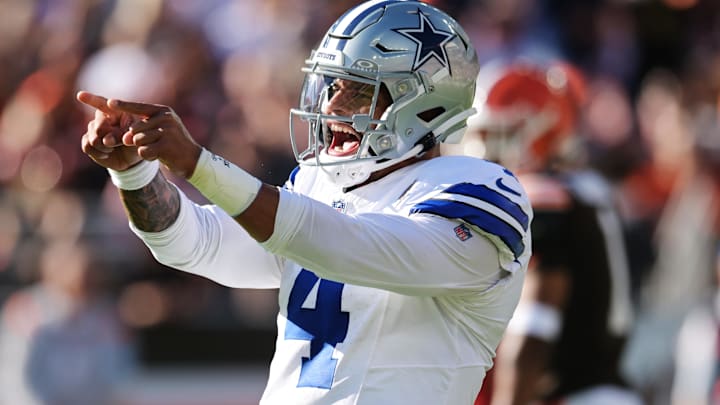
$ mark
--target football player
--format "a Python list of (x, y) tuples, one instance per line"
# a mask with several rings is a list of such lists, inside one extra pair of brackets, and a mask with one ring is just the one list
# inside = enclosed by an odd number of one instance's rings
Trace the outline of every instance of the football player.
[(599, 174), (584, 166), (575, 131), (585, 94), (585, 79), (577, 68), (559, 61), (542, 62), (518, 59), (491, 63), (480, 72), (475, 104), (479, 112), (469, 120), (469, 137), (479, 138), (484, 146), (484, 156), (513, 170), (528, 194), (534, 213), (532, 228), (533, 254), (521, 300), (499, 348), (495, 366), (491, 373), (491, 384), (487, 384), (476, 403), (509, 404), (548, 403), (586, 404), (638, 404), (638, 397), (628, 389), (619, 371), (619, 361), (631, 322), (632, 313), (627, 258), (623, 242), (622, 227), (615, 210), (610, 186)]
[[(290, 111), (292, 146), (299, 164), (282, 188), (264, 184), (232, 163), (198, 145), (170, 107), (111, 99), (81, 91), (77, 99), (97, 109), (82, 140), (82, 150), (108, 171), (128, 212), (130, 226), (162, 264), (204, 276), (228, 286), (246, 288), (279, 288), (278, 336), (262, 404), (472, 404), (519, 297), (529, 259), (531, 210), (525, 193), (515, 177), (501, 166), (477, 158), (439, 156), (439, 143), (460, 141), (470, 115), (478, 66), (476, 53), (463, 29), (449, 15), (425, 3), (415, 1), (375, 0), (353, 7), (336, 21), (307, 60), (299, 105)], [(159, 164), (187, 179), (214, 204), (202, 206), (194, 203), (165, 178)]]

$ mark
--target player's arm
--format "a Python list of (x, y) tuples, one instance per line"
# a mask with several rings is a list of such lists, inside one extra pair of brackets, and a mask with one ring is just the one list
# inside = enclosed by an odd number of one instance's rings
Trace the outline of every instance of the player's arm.
[(186, 178), (212, 201), (221, 207), (232, 216), (257, 240), (264, 241), (272, 234), (279, 193), (273, 187), (263, 186), (260, 181), (234, 165), (206, 151), (194, 140), (173, 110), (168, 106), (109, 99), (87, 92), (79, 92), (76, 98), (83, 103), (95, 108), (95, 117), (88, 125), (88, 130), (82, 140), (82, 150), (97, 163), (110, 170), (113, 180), (121, 189), (134, 191), (121, 194), (131, 220), (141, 231), (157, 231), (167, 228), (179, 214), (179, 202), (174, 190), (162, 176), (158, 176), (158, 161), (180, 177)]
[(548, 362), (563, 325), (562, 315), (572, 287), (569, 272), (566, 265), (567, 243), (570, 234), (568, 228), (572, 222), (567, 213), (571, 209), (572, 199), (566, 188), (555, 179), (540, 175), (527, 175), (520, 178), (533, 204), (535, 215), (533, 222), (533, 256), (519, 303), (498, 350), (495, 366), (495, 379), (492, 405), (512, 405), (527, 404), (538, 399), (547, 381)]
[[(258, 179), (224, 159), (205, 150), (194, 140), (174, 111), (168, 106), (109, 99), (81, 91), (78, 95), (79, 100), (98, 109), (94, 122), (101, 122), (89, 129), (83, 150), (98, 163), (111, 170), (116, 180), (134, 182), (138, 178), (153, 176), (158, 168), (150, 162), (159, 161), (179, 177), (186, 178), (212, 202), (219, 206), (235, 219), (255, 240), (264, 241), (272, 234), (279, 195), (274, 187), (262, 184)], [(172, 199), (162, 199), (163, 194), (123, 196), (140, 198), (130, 201), (133, 212), (129, 213), (134, 222), (140, 229), (150, 231), (170, 224), (173, 213), (177, 215), (177, 204), (166, 206)], [(143, 217), (165, 208), (173, 208), (164, 218), (151, 220)], [(127, 162), (116, 163), (114, 158), (122, 151)], [(100, 130), (105, 125), (113, 130), (106, 135)], [(127, 169), (135, 165), (139, 166), (134, 173), (127, 173)], [(162, 186), (153, 191), (165, 192)], [(102, 117), (112, 117), (111, 121)], [(162, 198), (155, 202), (154, 197)]]
[(136, 190), (124, 190), (118, 173), (111, 172), (113, 181), (117, 183), (121, 199), (125, 207), (132, 229), (143, 241), (158, 261), (170, 267), (206, 277), (221, 284), (234, 287), (257, 288), (276, 288), (279, 283), (279, 273), (281, 265), (277, 257), (267, 252), (222, 210), (215, 206), (201, 206), (190, 201), (184, 193), (167, 180), (161, 171), (155, 169), (155, 174), (148, 184)]
[[(158, 260), (169, 266), (205, 276), (226, 285), (250, 287), (276, 287), (279, 279), (279, 262), (262, 248), (224, 212), (216, 207), (201, 207), (189, 201), (159, 170), (159, 160), (177, 174), (186, 177), (192, 174), (202, 150), (193, 140), (172, 110), (165, 106), (131, 103), (129, 108), (122, 110), (123, 103), (81, 91), (77, 98), (96, 109), (95, 118), (90, 122), (81, 142), (83, 151), (96, 162), (109, 170), (113, 183), (117, 186), (133, 230), (140, 236)], [(249, 191), (238, 204), (248, 204), (253, 201), (254, 193)], [(258, 180), (251, 186), (260, 186)]]
[[(176, 218), (166, 227), (158, 231), (148, 231), (140, 229), (136, 221), (131, 221), (131, 229), (147, 246), (158, 261), (170, 267), (206, 277), (221, 284), (233, 287), (254, 288), (278, 288), (282, 263), (281, 259), (265, 250), (241, 227), (225, 212), (215, 205), (199, 205), (193, 202), (172, 184), (168, 183), (179, 199), (179, 208)], [(137, 204), (153, 206), (152, 202), (157, 196), (147, 199), (139, 199)]]
[(523, 405), (532, 403), (538, 399), (544, 390), (544, 384), (548, 383), (547, 366), (562, 324), (562, 309), (569, 294), (569, 281), (564, 271), (539, 271), (535, 268), (528, 271), (520, 302), (498, 349), (495, 362), (492, 401), (492, 405)]
[(171, 185), (162, 173), (158, 170), (152, 180), (146, 185), (138, 189), (132, 190), (127, 190), (119, 188), (120, 197), (130, 221), (138, 229), (149, 232), (157, 232), (166, 229), (176, 221), (180, 208), (180, 197), (177, 189)]

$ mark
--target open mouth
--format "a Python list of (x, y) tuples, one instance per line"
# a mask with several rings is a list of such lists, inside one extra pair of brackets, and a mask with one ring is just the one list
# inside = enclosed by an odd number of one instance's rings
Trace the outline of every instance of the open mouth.
[(331, 135), (331, 139), (329, 147), (327, 149), (327, 154), (331, 156), (342, 157), (356, 154), (360, 146), (361, 135), (352, 129), (352, 127), (336, 122), (327, 122), (327, 128)]

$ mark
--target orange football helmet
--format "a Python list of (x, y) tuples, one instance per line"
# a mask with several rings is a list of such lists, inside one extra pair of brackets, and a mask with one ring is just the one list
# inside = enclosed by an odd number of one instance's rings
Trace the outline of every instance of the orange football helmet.
[(515, 170), (531, 165), (535, 166), (544, 164), (559, 152), (563, 142), (574, 134), (580, 108), (585, 99), (585, 80), (580, 70), (567, 63), (561, 62), (553, 62), (546, 64), (531, 63), (523, 61), (500, 65), (489, 64), (479, 73), (474, 106), (479, 112), (468, 120), (469, 133), (480, 136), (485, 146), (485, 158), (497, 161)]

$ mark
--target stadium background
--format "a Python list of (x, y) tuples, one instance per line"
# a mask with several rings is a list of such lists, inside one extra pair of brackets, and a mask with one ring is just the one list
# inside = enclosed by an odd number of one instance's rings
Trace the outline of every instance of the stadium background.
[[(8, 319), (33, 313), (35, 330), (49, 314), (24, 306), (23, 292), (58, 282), (56, 289), (91, 288), (128, 329), (120, 334), (134, 368), (118, 388), (120, 404), (231, 404), (256, 402), (261, 392), (274, 343), (275, 291), (230, 290), (202, 278), (164, 269), (129, 232), (125, 215), (105, 172), (80, 152), (80, 141), (89, 113), (73, 97), (79, 88), (110, 96), (172, 105), (197, 140), (270, 183), (281, 184), (295, 165), (288, 141), (288, 109), (296, 103), (302, 79), (301, 64), (332, 22), (356, 0), (0, 0), (0, 228), (0, 303), (4, 305), (2, 333), (14, 333)], [(582, 134), (590, 149), (590, 161), (615, 180), (618, 193), (639, 193), (645, 211), (628, 214), (629, 242), (633, 251), (635, 287), (639, 290), (653, 258), (649, 224), (661, 213), (675, 178), (694, 138), (695, 118), (716, 112), (720, 79), (720, 2), (709, 0), (438, 0), (433, 2), (457, 18), (469, 33), (483, 63), (502, 55), (523, 54), (564, 57), (587, 72), (590, 98)], [(48, 276), (44, 269), (61, 275), (77, 256), (76, 240), (89, 247), (88, 271), (93, 282), (78, 287)], [(656, 150), (663, 152), (663, 176), (647, 177), (639, 175), (657, 160)], [(34, 338), (29, 331), (8, 350), (30, 347)], [(23, 367), (25, 359), (17, 355), (2, 368)], [(203, 198), (178, 180), (181, 187), (199, 201)], [(717, 149), (717, 131), (708, 137)], [(659, 111), (670, 102), (676, 109)], [(710, 277), (695, 284), (711, 285)]]

